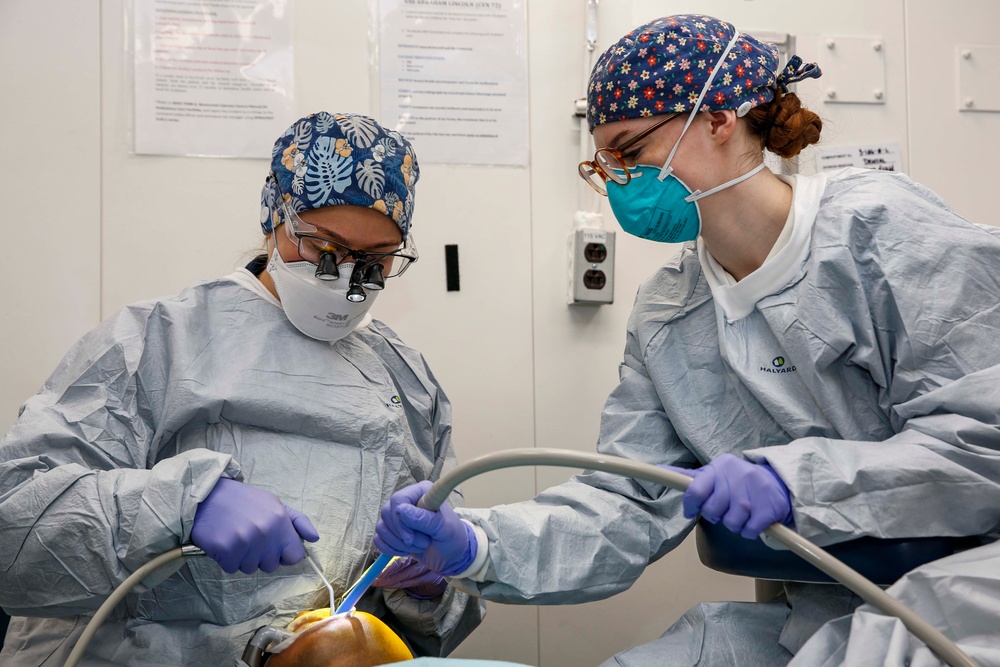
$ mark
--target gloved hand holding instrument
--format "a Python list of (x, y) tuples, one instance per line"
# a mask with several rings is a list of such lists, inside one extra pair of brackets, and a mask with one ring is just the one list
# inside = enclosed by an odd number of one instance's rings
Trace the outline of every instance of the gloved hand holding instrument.
[(431, 482), (425, 481), (407, 487), (395, 493), (383, 506), (377, 526), (374, 542), (382, 553), (403, 556), (412, 555), (429, 570), (443, 576), (453, 576), (466, 570), (475, 558), (477, 543), (472, 527), (457, 516), (448, 503), (442, 504), (437, 512), (421, 508), (417, 504), (432, 487)]
[(281, 565), (293, 565), (304, 559), (307, 554), (301, 540), (317, 542), (319, 534), (308, 518), (302, 513), (283, 504), (273, 493), (227, 478), (220, 478), (211, 492), (197, 507), (191, 534), (191, 542), (219, 564), (225, 572), (232, 574), (239, 571), (249, 575), (259, 569), (266, 573), (274, 572)]

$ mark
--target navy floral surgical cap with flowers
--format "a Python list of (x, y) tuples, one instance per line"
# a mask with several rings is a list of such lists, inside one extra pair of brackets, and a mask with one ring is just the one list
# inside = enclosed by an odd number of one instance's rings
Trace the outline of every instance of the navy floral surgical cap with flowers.
[(636, 28), (625, 35), (601, 55), (592, 72), (588, 88), (588, 123), (590, 128), (609, 122), (668, 113), (691, 112), (714, 67), (720, 68), (701, 104), (701, 110), (737, 109), (742, 105), (756, 106), (773, 100), (776, 90), (803, 79), (819, 77), (821, 73), (816, 64), (803, 64), (798, 56), (791, 57), (787, 65), (778, 70), (778, 47), (741, 33), (723, 62), (718, 63), (726, 47), (736, 34), (736, 28), (727, 22), (706, 15), (678, 15), (659, 18)]

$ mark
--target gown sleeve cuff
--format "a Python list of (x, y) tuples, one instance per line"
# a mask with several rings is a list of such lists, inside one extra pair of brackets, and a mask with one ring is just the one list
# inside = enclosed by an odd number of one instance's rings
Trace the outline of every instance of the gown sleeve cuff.
[(488, 569), (487, 565), (488, 561), (488, 549), (489, 543), (486, 535), (482, 528), (464, 519), (461, 520), (470, 526), (477, 541), (477, 548), (476, 555), (469, 567), (450, 578), (461, 578), (470, 579), (477, 582), (481, 582), (485, 581), (485, 576)]

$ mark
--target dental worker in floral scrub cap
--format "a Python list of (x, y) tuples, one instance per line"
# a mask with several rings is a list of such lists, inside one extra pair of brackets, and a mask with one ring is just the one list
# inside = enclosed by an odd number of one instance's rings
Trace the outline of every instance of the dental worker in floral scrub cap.
[[(368, 313), (377, 296), (417, 258), (411, 228), (418, 163), (408, 139), (363, 115), (319, 113), (298, 120), (277, 139), (262, 192), (260, 220), (268, 251), (233, 274), (193, 285), (174, 296), (136, 303), (113, 315), (76, 343), (35, 397), (29, 398), (0, 449), (0, 605), (13, 616), (0, 659), (3, 665), (62, 665), (94, 610), (130, 574), (153, 557), (190, 541), (211, 557), (186, 561), (156, 586), (134, 589), (118, 614), (101, 626), (82, 664), (131, 665), (232, 665), (259, 626), (282, 626), (300, 610), (329, 606), (327, 591), (305, 562), (304, 540), (340, 596), (376, 556), (372, 541), (379, 508), (395, 489), (433, 477), (455, 463), (449, 402), (421, 355)], [(480, 623), (483, 606), (419, 563), (403, 561), (357, 604), (389, 625), (417, 655), (446, 655)]]
[[(526, 502), (485, 509), (430, 512), (415, 506), (429, 483), (400, 490), (384, 506), (375, 541), (381, 551), (412, 556), (462, 589), (495, 601), (562, 605), (604, 598), (629, 588), (649, 564), (681, 543), (699, 516), (752, 540), (774, 522), (786, 523), (820, 546), (861, 537), (896, 538), (986, 536), (1000, 527), (1000, 285), (996, 277), (1000, 237), (963, 219), (933, 193), (901, 174), (861, 170), (781, 177), (764, 168), (764, 149), (788, 158), (819, 140), (822, 123), (786, 87), (821, 71), (795, 56), (779, 68), (777, 49), (712, 16), (684, 15), (659, 18), (628, 33), (602, 55), (591, 74), (587, 114), (598, 151), (579, 167), (580, 175), (606, 196), (624, 231), (655, 242), (684, 245), (664, 248), (665, 264), (640, 287), (629, 323), (620, 380), (603, 409), (598, 452), (681, 469), (695, 478), (685, 493), (605, 473), (585, 473)], [(861, 601), (843, 586), (788, 582), (780, 599), (770, 603), (712, 602), (691, 609), (657, 641), (621, 653), (606, 665), (784, 665), (826, 621), (850, 614)], [(1000, 608), (994, 596), (977, 609), (945, 618), (945, 627), (975, 632), (992, 622), (993, 646)], [(901, 628), (890, 622), (874, 627), (868, 647), (890, 647)], [(968, 590), (949, 574), (945, 590)]]

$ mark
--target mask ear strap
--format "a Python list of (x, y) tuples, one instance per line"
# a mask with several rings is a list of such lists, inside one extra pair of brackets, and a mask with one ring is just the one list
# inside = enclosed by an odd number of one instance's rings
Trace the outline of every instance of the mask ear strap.
[(739, 31), (735, 31), (734, 36), (727, 45), (718, 61), (712, 70), (687, 120), (677, 141), (671, 151), (658, 176), (659, 181), (663, 180), (672, 173), (672, 169), (670, 165), (675, 154), (678, 149), (680, 142), (699, 110), (704, 99), (724, 61), (732, 50), (741, 35)]
[(727, 188), (734, 186), (750, 178), (765, 168), (765, 163), (761, 162), (758, 166), (743, 175), (704, 192), (697, 190), (684, 198), (686, 202), (694, 202)]

